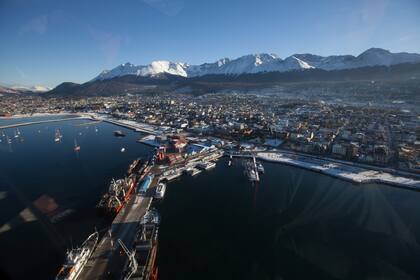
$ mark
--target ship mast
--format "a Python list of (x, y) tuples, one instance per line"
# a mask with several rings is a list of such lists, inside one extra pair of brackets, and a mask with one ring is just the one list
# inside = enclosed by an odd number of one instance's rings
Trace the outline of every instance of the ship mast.
[(137, 271), (138, 264), (135, 258), (135, 254), (134, 252), (130, 252), (121, 239), (118, 239), (118, 242), (126, 254), (129, 260), (129, 264), (128, 265), (130, 269), (128, 273), (124, 278), (125, 279), (130, 279), (131, 275)]

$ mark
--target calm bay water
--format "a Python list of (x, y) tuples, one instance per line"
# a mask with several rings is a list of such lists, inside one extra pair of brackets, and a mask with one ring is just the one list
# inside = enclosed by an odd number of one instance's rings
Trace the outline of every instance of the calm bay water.
[[(420, 193), (381, 185), (356, 185), (294, 167), (265, 163), (266, 172), (257, 190), (246, 180), (239, 162), (228, 168), (226, 160), (222, 158), (215, 170), (204, 172), (194, 178), (184, 177), (168, 185), (166, 197), (159, 205), (162, 217), (159, 239), (159, 254), (158, 258), (160, 279), (396, 279), (419, 279), (420, 248), (418, 244), (420, 236), (420, 222), (416, 215), (420, 209)], [(35, 125), (20, 128), (24, 139), (23, 143), (14, 140), (11, 146), (0, 142), (0, 269), (12, 279), (27, 279), (28, 274), (35, 279), (52, 279), (63, 259), (65, 250), (73, 244), (78, 244), (96, 227), (101, 230), (109, 223), (96, 215), (94, 207), (111, 178), (123, 176), (130, 162), (137, 157), (147, 155), (152, 148), (134, 142), (140, 134), (103, 123), (87, 126), (78, 125), (88, 121), (79, 120), (50, 124)], [(60, 128), (64, 137), (62, 143), (54, 143), (54, 130)], [(112, 133), (116, 129), (124, 130), (128, 137), (116, 138)], [(73, 151), (74, 139), (82, 146), (78, 155)], [(70, 213), (71, 213), (55, 222), (58, 213)], [(25, 209), (36, 203), (32, 212)], [(6, 131), (11, 137), (15, 131), (11, 129)], [(57, 205), (58, 209), (51, 211), (51, 205)], [(119, 152), (122, 147), (126, 149), (125, 153)]]
[(402, 279), (420, 279), (420, 248), (418, 244), (420, 236), (420, 221), (417, 215), (420, 209), (420, 193), (381, 185), (358, 185), (290, 166), (268, 163), (264, 163), (266, 171), (257, 190), (247, 181), (239, 164), (228, 168), (226, 159), (222, 159), (215, 170), (199, 175), (195, 178), (186, 178), (170, 184), (164, 201), (161, 206), (162, 220), (160, 231), (160, 244), (159, 259), (161, 280), (174, 279)]
[[(147, 156), (151, 148), (135, 142), (140, 137), (139, 133), (106, 123), (84, 126), (80, 124), (92, 122), (87, 120), (70, 120), (63, 122), (19, 127), (24, 142), (14, 138), (10, 146), (3, 140), (0, 144), (0, 224), (0, 270), (11, 279), (28, 279), (28, 274), (35, 279), (53, 279), (60, 265), (63, 261), (66, 249), (83, 241), (95, 228), (102, 229), (110, 223), (96, 215), (95, 206), (112, 177), (118, 178), (124, 176), (128, 166), (135, 158)], [(54, 143), (55, 128), (60, 128), (63, 137), (61, 143)], [(112, 132), (117, 129), (127, 133), (127, 137), (115, 137)], [(75, 138), (82, 150), (76, 154), (73, 149)], [(13, 138), (15, 129), (5, 129), (6, 134)], [(127, 150), (121, 153), (123, 147)]]

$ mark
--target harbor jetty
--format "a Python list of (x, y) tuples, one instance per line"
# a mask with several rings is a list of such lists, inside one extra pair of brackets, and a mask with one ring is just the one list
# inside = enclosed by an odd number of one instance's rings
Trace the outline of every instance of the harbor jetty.
[[(182, 176), (193, 175), (188, 170), (198, 169), (207, 170), (212, 168), (217, 160), (223, 156), (223, 151), (213, 148), (200, 153), (181, 156), (177, 162), (160, 162), (158, 156), (162, 152), (156, 149), (149, 159), (143, 160), (143, 166), (130, 175), (137, 177), (138, 186), (127, 202), (114, 218), (110, 227), (107, 232), (98, 243), (91, 256), (82, 270), (78, 278), (86, 280), (109, 279), (156, 279), (157, 275), (156, 259), (157, 251), (157, 222), (151, 223), (145, 221), (155, 200), (162, 199), (155, 195), (157, 187)], [(148, 245), (139, 249), (139, 244)], [(141, 256), (135, 255), (141, 252)]]

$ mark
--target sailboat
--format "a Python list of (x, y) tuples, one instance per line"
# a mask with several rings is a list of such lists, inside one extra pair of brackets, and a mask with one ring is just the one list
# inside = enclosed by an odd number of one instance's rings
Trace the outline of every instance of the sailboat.
[(56, 129), (55, 133), (55, 137), (54, 141), (56, 142), (60, 142), (62, 138), (62, 136), (59, 129)]
[(19, 138), (20, 136), (20, 132), (18, 128), (16, 128), (14, 138)]
[(75, 152), (79, 152), (80, 150), (80, 145), (78, 145), (76, 139), (74, 141), (74, 150)]

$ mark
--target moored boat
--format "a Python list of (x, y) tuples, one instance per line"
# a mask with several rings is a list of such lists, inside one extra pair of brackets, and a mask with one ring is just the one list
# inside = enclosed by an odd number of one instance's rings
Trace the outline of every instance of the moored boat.
[(99, 237), (98, 232), (95, 232), (89, 236), (80, 247), (73, 249), (69, 250), (66, 255), (66, 259), (65, 262), (55, 278), (57, 280), (73, 280), (77, 279), (87, 262), (91, 255), (98, 241)]

